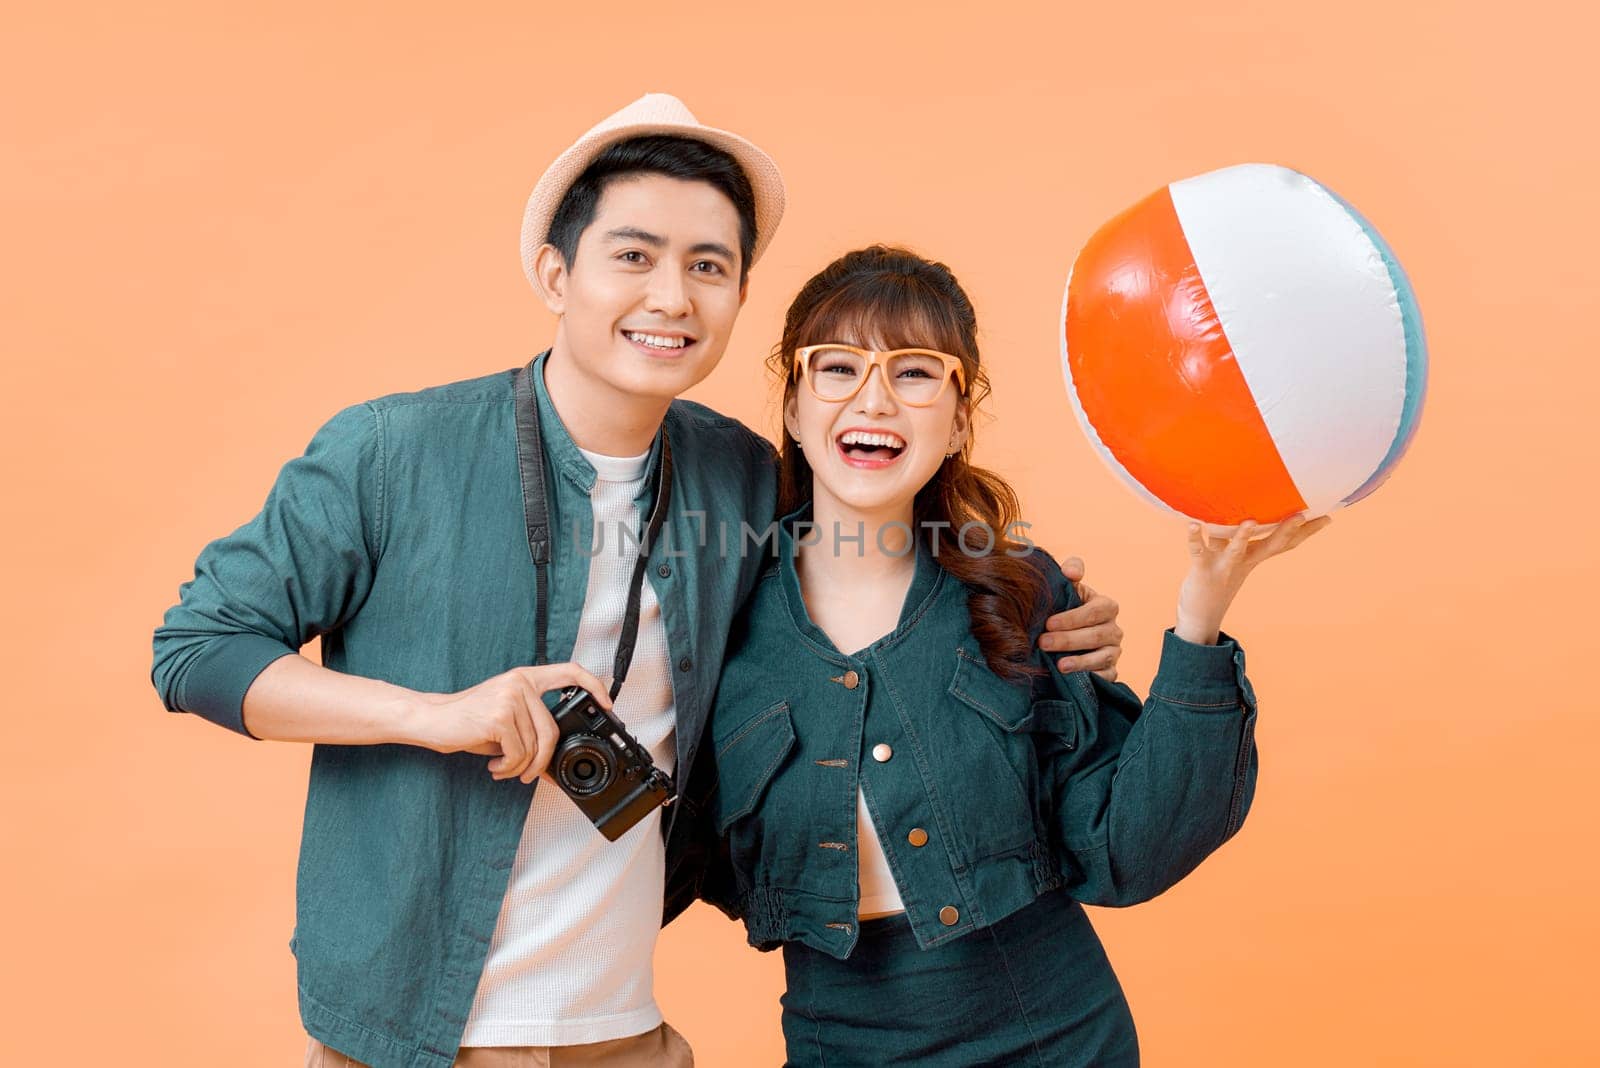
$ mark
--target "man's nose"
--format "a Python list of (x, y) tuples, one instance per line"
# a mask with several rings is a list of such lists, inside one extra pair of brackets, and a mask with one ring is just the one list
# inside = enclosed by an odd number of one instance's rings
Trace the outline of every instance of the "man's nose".
[(651, 272), (646, 294), (646, 309), (675, 318), (686, 316), (691, 310), (692, 306), (683, 278), (677, 270), (661, 267)]

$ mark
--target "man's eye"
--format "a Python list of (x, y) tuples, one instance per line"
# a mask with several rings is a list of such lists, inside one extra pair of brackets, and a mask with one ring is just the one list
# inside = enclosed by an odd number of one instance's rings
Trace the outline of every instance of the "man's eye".
[(631, 263), (641, 263), (645, 262), (644, 254), (636, 250), (628, 250), (621, 253), (619, 257), (625, 261)]
[(722, 269), (720, 265), (711, 261), (699, 261), (693, 265), (693, 269), (703, 273), (722, 273)]

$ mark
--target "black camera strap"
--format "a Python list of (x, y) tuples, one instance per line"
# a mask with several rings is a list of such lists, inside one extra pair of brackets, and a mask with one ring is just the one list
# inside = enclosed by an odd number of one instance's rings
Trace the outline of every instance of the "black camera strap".
[[(519, 465), (527, 538), (535, 570), (536, 588), (535, 621), (535, 664), (545, 664), (547, 657), (548, 574), (551, 555), (550, 512), (547, 493), (539, 410), (532, 382), (532, 360), (515, 374), (514, 393)], [(654, 501), (632, 575), (623, 626), (615, 656), (610, 697), (616, 699), (632, 660), (638, 630), (642, 587), (649, 554), (665, 522), (671, 493), (672, 463), (669, 443), (663, 428), (661, 458), (657, 466)]]

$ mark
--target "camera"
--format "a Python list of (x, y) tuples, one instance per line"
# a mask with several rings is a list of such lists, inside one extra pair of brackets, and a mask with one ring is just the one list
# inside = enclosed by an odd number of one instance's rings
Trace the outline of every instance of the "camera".
[(672, 777), (655, 766), (649, 753), (613, 714), (597, 704), (588, 690), (575, 686), (562, 690), (551, 712), (560, 733), (548, 770), (550, 775), (610, 842), (619, 838), (657, 807), (669, 804), (676, 798)]

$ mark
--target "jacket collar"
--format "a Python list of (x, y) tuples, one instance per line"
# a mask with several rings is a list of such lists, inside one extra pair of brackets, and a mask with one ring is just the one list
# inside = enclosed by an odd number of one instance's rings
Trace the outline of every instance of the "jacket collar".
[(832, 642), (825, 632), (813, 622), (806, 608), (799, 581), (796, 563), (796, 542), (794, 531), (796, 524), (811, 521), (812, 505), (808, 502), (779, 521), (778, 544), (778, 573), (790, 619), (801, 634), (825, 652), (841, 659), (858, 659), (881, 646), (897, 642), (932, 603), (946, 581), (946, 574), (921, 538), (915, 538), (916, 561), (912, 581), (904, 600), (895, 629), (856, 653), (845, 655)]

